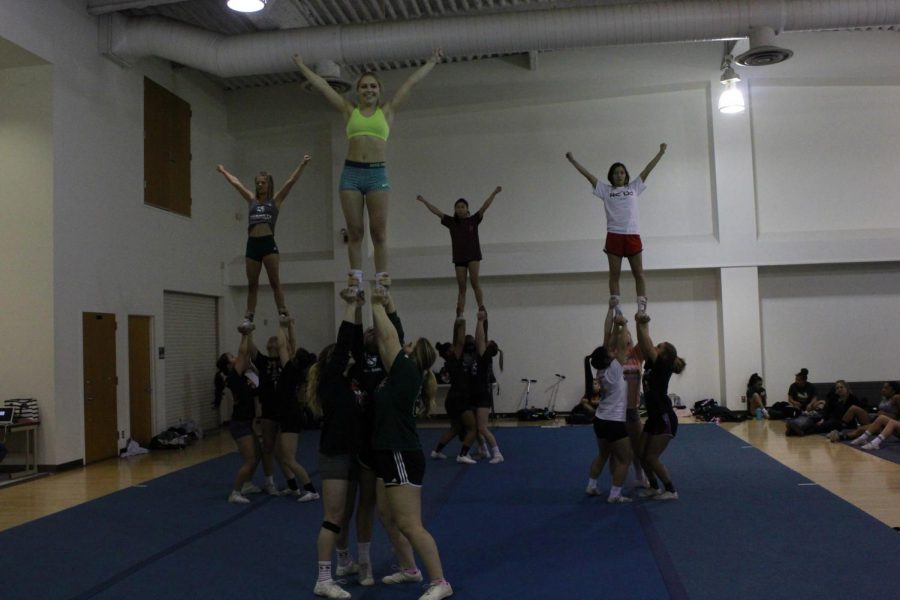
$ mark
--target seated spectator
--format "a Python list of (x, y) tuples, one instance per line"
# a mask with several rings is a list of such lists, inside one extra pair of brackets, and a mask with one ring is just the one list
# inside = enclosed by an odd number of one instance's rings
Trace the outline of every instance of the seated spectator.
[(746, 397), (748, 409), (748, 415), (752, 416), (756, 414), (758, 408), (765, 419), (769, 418), (766, 401), (767, 396), (765, 388), (763, 386), (763, 379), (757, 373), (753, 373), (750, 377), (747, 384)]
[[(900, 382), (894, 381), (886, 381), (881, 387), (881, 400), (878, 404), (878, 413), (873, 424), (868, 425), (868, 412), (865, 416), (866, 421), (852, 431), (840, 433), (836, 436), (829, 434), (828, 438), (833, 442), (841, 440), (853, 440), (853, 445), (857, 446), (866, 444), (869, 438), (883, 428), (888, 433), (882, 432), (882, 441), (892, 435), (895, 425), (888, 431), (886, 426), (888, 422), (897, 420), (900, 415)], [(880, 441), (874, 448), (876, 449), (882, 445)], [(866, 439), (861, 439), (866, 435)], [(865, 448), (869, 450), (873, 448)]]
[[(871, 418), (863, 406), (851, 406), (845, 413), (842, 419), (844, 427), (851, 426), (856, 423), (857, 427), (848, 432), (838, 431), (829, 432), (828, 437), (833, 442), (844, 440), (853, 440), (864, 434), (871, 422)], [(877, 409), (876, 417), (881, 416), (896, 420), (900, 417), (900, 382), (885, 382), (882, 387), (881, 392), (882, 397)]]
[(790, 385), (788, 392), (788, 403), (795, 408), (805, 412), (820, 410), (824, 407), (824, 401), (817, 398), (817, 391), (814, 385), (808, 382), (808, 370), (804, 367), (795, 376), (795, 382)]
[(879, 415), (875, 420), (858, 438), (851, 442), (852, 445), (860, 446), (865, 450), (876, 450), (880, 448), (884, 441), (892, 436), (896, 436), (900, 437), (900, 421), (891, 418), (884, 415)]
[(845, 380), (838, 380), (826, 398), (824, 406), (822, 409), (822, 417), (814, 426), (812, 433), (827, 433), (840, 430), (844, 423), (842, 419), (849, 411), (849, 407), (855, 407), (864, 410), (859, 400), (852, 394), (849, 386)]

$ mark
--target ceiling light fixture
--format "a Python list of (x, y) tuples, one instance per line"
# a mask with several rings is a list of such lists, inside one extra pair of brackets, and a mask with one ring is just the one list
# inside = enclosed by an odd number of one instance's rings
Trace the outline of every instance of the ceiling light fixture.
[(745, 109), (745, 102), (741, 90), (737, 87), (737, 83), (741, 80), (731, 66), (732, 61), (732, 57), (729, 53), (723, 59), (722, 67), (723, 71), (719, 81), (725, 86), (725, 90), (720, 95), (718, 103), (718, 109), (721, 113), (728, 114), (742, 113)]
[(227, 3), (228, 8), (238, 12), (249, 13), (261, 11), (266, 6), (267, 0), (228, 0)]

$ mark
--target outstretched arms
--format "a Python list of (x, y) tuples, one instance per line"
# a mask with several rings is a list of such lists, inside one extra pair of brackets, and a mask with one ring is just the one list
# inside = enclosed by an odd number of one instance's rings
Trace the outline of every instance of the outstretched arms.
[(436, 216), (441, 219), (446, 215), (436, 207), (430, 203), (421, 195), (417, 195), (417, 200), (426, 206), (430, 212)]
[(624, 365), (627, 358), (627, 321), (623, 315), (617, 314), (614, 319), (608, 347), (608, 351), (611, 357), (615, 358), (619, 363)]
[(658, 355), (658, 352), (650, 337), (649, 330), (649, 325), (650, 317), (646, 313), (642, 314), (638, 313), (635, 318), (637, 337), (639, 347), (644, 358), (648, 360), (652, 363), (655, 363)]
[(315, 89), (324, 95), (327, 101), (346, 117), (352, 113), (353, 105), (332, 88), (329, 83), (306, 65), (299, 54), (295, 54), (292, 58), (303, 75)]
[(591, 183), (592, 189), (596, 188), (598, 180), (596, 176), (591, 173), (576, 160), (571, 152), (567, 152), (565, 156), (570, 163)]
[(246, 371), (250, 364), (250, 348), (252, 344), (252, 333), (246, 333), (242, 335), (237, 356), (233, 366), (235, 372), (242, 374)]
[(440, 62), (443, 57), (443, 52), (440, 48), (435, 50), (433, 54), (425, 64), (414, 72), (401, 86), (391, 100), (384, 106), (384, 110), (386, 117), (391, 118), (393, 113), (407, 98), (411, 89), (427, 75)]
[(463, 354), (465, 339), (466, 323), (465, 319), (457, 318), (454, 323), (453, 334), (453, 341), (452, 352), (457, 359), (461, 358)]
[(291, 358), (291, 352), (289, 347), (288, 334), (288, 324), (281, 324), (278, 328), (276, 335), (279, 359), (282, 366), (283, 367), (287, 365)]
[(386, 371), (390, 372), (394, 360), (401, 349), (399, 336), (386, 311), (387, 293), (384, 289), (376, 287), (372, 292), (371, 300), (373, 319), (379, 353)]
[(218, 164), (216, 170), (223, 175), (228, 182), (230, 184), (236, 189), (247, 202), (251, 202), (254, 198), (253, 192), (244, 187), (238, 178), (232, 174), (228, 172), (222, 164)]
[(311, 158), (309, 155), (304, 155), (303, 159), (296, 169), (292, 173), (281, 188), (275, 195), (273, 199), (279, 209), (281, 205), (286, 198), (290, 191), (305, 169)]
[(489, 196), (477, 212), (476, 215), (483, 217), (483, 216), (486, 211), (490, 206), (496, 197), (502, 190), (502, 186), (497, 186), (493, 192)]
[(486, 323), (487, 316), (484, 310), (479, 310), (477, 314), (477, 320), (475, 340), (476, 342), (476, 354), (480, 357), (485, 353), (487, 346)]
[(645, 182), (647, 178), (653, 169), (662, 157), (666, 151), (667, 147), (667, 143), (661, 143), (659, 151), (653, 159), (649, 162), (640, 175), (641, 180)]

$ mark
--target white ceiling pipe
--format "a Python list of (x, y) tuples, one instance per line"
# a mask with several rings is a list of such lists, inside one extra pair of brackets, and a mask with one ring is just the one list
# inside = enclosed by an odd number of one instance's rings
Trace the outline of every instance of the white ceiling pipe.
[(308, 64), (329, 60), (342, 64), (357, 64), (425, 58), (440, 46), (449, 57), (614, 45), (740, 39), (748, 36), (752, 26), (767, 26), (779, 31), (805, 31), (900, 25), (900, 0), (697, 0), (672, 3), (648, 3), (534, 11), (270, 31), (230, 36), (216, 34), (161, 18), (130, 19), (117, 14), (102, 16), (101, 51), (120, 61), (154, 55), (222, 77), (242, 76), (295, 70), (291, 55), (299, 52)]
[(138, 9), (167, 4), (179, 3), (185, 0), (88, 0), (87, 7), (88, 14), (99, 15), (129, 9)]

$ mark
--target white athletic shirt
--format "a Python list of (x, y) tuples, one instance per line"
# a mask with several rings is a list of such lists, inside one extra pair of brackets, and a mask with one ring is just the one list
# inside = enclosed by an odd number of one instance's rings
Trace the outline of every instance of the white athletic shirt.
[(611, 363), (603, 372), (601, 377), (602, 395), (600, 402), (595, 412), (595, 417), (602, 420), (624, 422), (626, 418), (627, 398), (627, 384), (624, 378), (624, 367), (617, 359), (613, 359)]
[(612, 233), (625, 234), (639, 234), (639, 213), (636, 198), (647, 188), (641, 178), (638, 177), (622, 187), (614, 187), (598, 179), (597, 184), (593, 193), (604, 201), (607, 223), (607, 231)]

